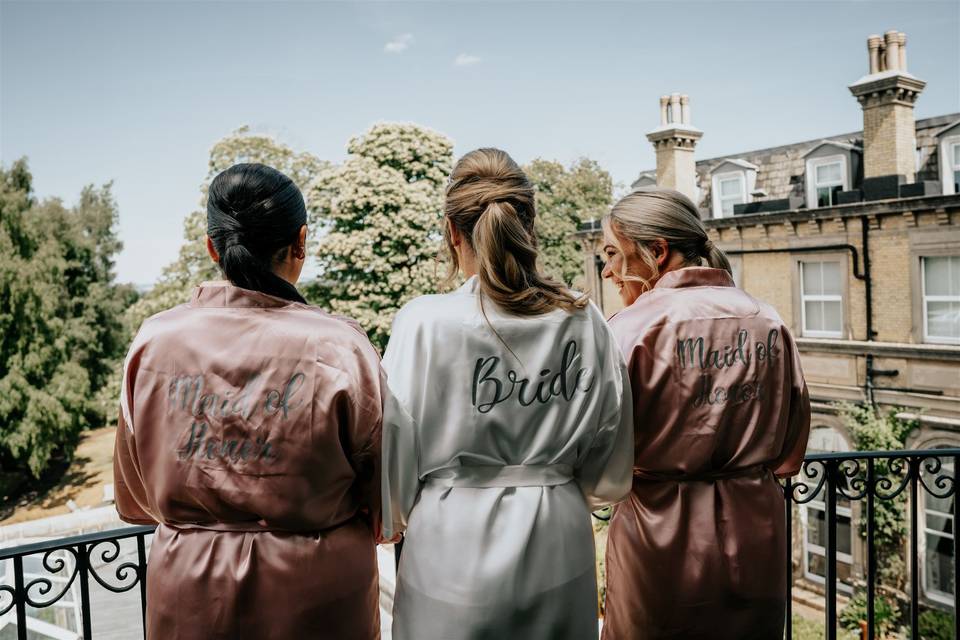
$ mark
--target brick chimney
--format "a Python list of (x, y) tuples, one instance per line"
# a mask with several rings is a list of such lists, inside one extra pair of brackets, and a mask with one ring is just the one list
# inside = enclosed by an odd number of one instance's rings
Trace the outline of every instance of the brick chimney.
[(906, 35), (892, 29), (882, 36), (870, 35), (867, 41), (869, 73), (848, 87), (863, 108), (864, 168), (865, 184), (870, 178), (903, 176), (902, 181), (914, 182), (916, 150), (914, 104), (926, 83), (907, 72), (906, 59)]
[(686, 195), (696, 203), (698, 199), (694, 153), (695, 145), (704, 133), (690, 125), (690, 106), (688, 96), (675, 93), (669, 96), (662, 96), (660, 100), (660, 126), (648, 133), (647, 138), (654, 146), (657, 158), (656, 181), (658, 186), (674, 189)]

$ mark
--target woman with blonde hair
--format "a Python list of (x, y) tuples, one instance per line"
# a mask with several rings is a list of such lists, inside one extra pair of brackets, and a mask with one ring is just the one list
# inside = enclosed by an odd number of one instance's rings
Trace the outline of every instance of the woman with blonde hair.
[(809, 429), (809, 400), (795, 343), (776, 310), (735, 287), (726, 255), (709, 240), (694, 203), (680, 193), (660, 188), (634, 192), (618, 202), (604, 220), (605, 277), (615, 282), (626, 308), (609, 320), (628, 364), (632, 386), (635, 432), (634, 483), (629, 498), (617, 507), (610, 524), (607, 552), (607, 592), (604, 640), (662, 639), (765, 639), (782, 637), (786, 594), (784, 564), (786, 541), (783, 494), (776, 478), (796, 474), (802, 461)]
[(446, 193), (444, 232), (453, 275), (460, 271), (467, 281), (451, 294), (422, 296), (406, 305), (396, 317), (384, 360), (389, 386), (399, 402), (387, 404), (384, 423), (384, 536), (407, 530), (397, 577), (393, 632), (395, 640), (505, 639), (580, 640), (597, 636), (596, 580), (590, 510), (621, 500), (631, 489), (632, 423), (624, 362), (607, 324), (595, 305), (537, 271), (534, 190), (524, 173), (504, 151), (481, 148), (464, 156), (455, 166)]

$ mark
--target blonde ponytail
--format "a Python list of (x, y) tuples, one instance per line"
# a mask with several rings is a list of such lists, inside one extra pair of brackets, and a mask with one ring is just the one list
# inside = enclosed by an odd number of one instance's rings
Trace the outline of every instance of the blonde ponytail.
[[(584, 308), (588, 302), (587, 296), (575, 296), (560, 283), (541, 274), (537, 268), (538, 248), (534, 230), (535, 208), (533, 186), (509, 155), (499, 149), (479, 149), (464, 155), (454, 168), (446, 197), (445, 216), (464, 237), (476, 254), (481, 295), (487, 297), (503, 310), (516, 315), (527, 316), (539, 315), (557, 308), (569, 310)], [(456, 274), (459, 266), (449, 230), (445, 224), (444, 232), (451, 263), (451, 277)]]
[[(639, 256), (650, 269), (655, 279), (659, 275), (657, 263), (649, 244), (659, 239), (665, 240), (670, 248), (678, 252), (683, 257), (685, 266), (702, 266), (704, 262), (710, 267), (724, 270), (732, 274), (730, 263), (723, 251), (716, 247), (709, 238), (696, 207), (690, 199), (679, 192), (664, 188), (650, 187), (637, 190), (618, 201), (603, 220), (603, 225), (614, 232), (614, 236), (625, 240), (633, 244)], [(648, 280), (625, 273), (617, 274), (623, 280), (639, 281), (647, 290), (651, 285)]]

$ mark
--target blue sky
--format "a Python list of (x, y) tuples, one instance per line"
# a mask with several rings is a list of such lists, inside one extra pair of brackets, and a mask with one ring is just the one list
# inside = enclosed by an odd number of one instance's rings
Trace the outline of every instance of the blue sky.
[(112, 181), (120, 210), (120, 235), (126, 246), (116, 265), (120, 281), (150, 284), (176, 255), (182, 239), (182, 218), (196, 207), (211, 145), (243, 123), (327, 160), (343, 160), (347, 140), (377, 121), (413, 121), (451, 136), (458, 155), (478, 146), (501, 146), (522, 163), (538, 156), (568, 162), (582, 155), (598, 160), (623, 185), (654, 164), (653, 149), (643, 135), (659, 124), (659, 95), (676, 91), (691, 95), (693, 123), (706, 132), (696, 152), (699, 159), (861, 129), (862, 114), (846, 87), (867, 72), (866, 36), (895, 28), (907, 33), (908, 70), (929, 83), (916, 107), (917, 118), (960, 111), (960, 2), (677, 1), (669, 2), (210, 2), (0, 2), (0, 162), (28, 156), (38, 194), (74, 202), (84, 184)]

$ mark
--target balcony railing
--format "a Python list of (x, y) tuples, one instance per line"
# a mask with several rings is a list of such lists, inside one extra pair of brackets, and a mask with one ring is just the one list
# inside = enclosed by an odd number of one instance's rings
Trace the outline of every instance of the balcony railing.
[[(957, 470), (960, 466), (960, 448), (916, 451), (860, 452), (808, 455), (801, 475), (785, 482), (787, 530), (792, 538), (786, 561), (788, 590), (792, 590), (794, 579), (794, 510), (817, 501), (825, 514), (824, 574), (823, 578), (825, 638), (833, 640), (838, 636), (838, 500), (860, 504), (865, 548), (866, 638), (877, 638), (875, 619), (878, 575), (877, 513), (881, 503), (902, 505), (909, 523), (905, 551), (908, 568), (909, 638), (919, 638), (919, 609), (922, 602), (919, 541), (924, 532), (919, 521), (923, 495), (950, 502), (942, 511), (943, 529), (952, 535), (952, 592), (948, 596), (954, 612), (957, 608), (956, 578), (960, 564), (953, 524)], [(154, 527), (129, 527), (121, 529), (10, 548), (0, 550), (0, 639), (11, 622), (15, 622), (17, 640), (35, 637), (93, 639), (90, 586), (96, 585), (115, 595), (139, 588), (139, 619), (136, 624), (142, 633), (146, 607), (146, 541)], [(43, 620), (40, 613), (63, 604), (68, 599), (75, 611), (62, 634), (56, 624)], [(788, 598), (785, 638), (792, 640), (792, 598)], [(121, 554), (121, 541), (132, 541), (136, 548), (128, 551), (129, 560)], [(954, 637), (960, 640), (960, 619), (953, 614)], [(40, 562), (37, 571), (26, 565)]]
[[(787, 560), (787, 586), (789, 594), (794, 583), (793, 540), (794, 504), (805, 505), (818, 498), (824, 502), (826, 531), (824, 591), (825, 639), (835, 640), (837, 636), (838, 499), (861, 504), (866, 553), (865, 581), (866, 605), (866, 637), (871, 640), (877, 637), (876, 609), (878, 566), (877, 548), (878, 506), (899, 503), (907, 512), (909, 545), (905, 555), (909, 573), (907, 584), (909, 591), (909, 638), (919, 639), (919, 613), (921, 601), (921, 565), (919, 542), (924, 533), (920, 526), (921, 499), (928, 495), (936, 499), (949, 501), (949, 511), (942, 516), (944, 532), (949, 531), (952, 538), (952, 599), (954, 638), (960, 640), (960, 618), (957, 614), (958, 596), (956, 578), (960, 569), (960, 559), (954, 527), (956, 476), (960, 463), (960, 448), (943, 449), (813, 454), (806, 457), (801, 475), (785, 482), (787, 529), (791, 536)], [(792, 598), (788, 598), (786, 640), (792, 640)]]

